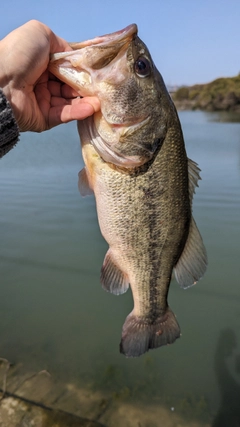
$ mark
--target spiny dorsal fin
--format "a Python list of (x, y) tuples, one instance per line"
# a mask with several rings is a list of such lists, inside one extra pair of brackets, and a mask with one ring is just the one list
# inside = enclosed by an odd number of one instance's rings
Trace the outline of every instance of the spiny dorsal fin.
[(201, 179), (200, 174), (199, 174), (201, 170), (200, 169), (196, 163), (190, 159), (188, 159), (188, 168), (189, 186), (189, 193), (190, 203), (192, 206), (192, 202), (193, 196), (195, 192), (195, 187), (199, 186), (198, 185), (198, 180), (200, 180)]
[(110, 249), (109, 249), (105, 257), (101, 271), (101, 275), (100, 279), (103, 287), (106, 291), (110, 292), (116, 295), (119, 295), (124, 293), (128, 290), (129, 286), (129, 282), (126, 274), (123, 273), (117, 265), (117, 263), (115, 262)]
[(203, 276), (206, 270), (207, 266), (207, 256), (205, 248), (199, 231), (193, 218), (192, 218), (190, 223), (189, 234), (184, 248), (179, 260), (175, 266), (174, 271), (176, 279), (182, 288), (187, 288), (197, 283), (199, 279)]

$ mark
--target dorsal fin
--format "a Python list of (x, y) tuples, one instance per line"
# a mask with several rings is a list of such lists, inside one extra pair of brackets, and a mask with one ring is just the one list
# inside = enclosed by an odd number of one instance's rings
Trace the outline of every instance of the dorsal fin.
[(197, 164), (193, 160), (189, 159), (188, 160), (188, 168), (189, 186), (189, 193), (190, 203), (192, 207), (192, 204), (193, 196), (195, 192), (195, 187), (198, 187), (198, 180), (201, 180), (200, 173), (201, 170), (200, 169)]

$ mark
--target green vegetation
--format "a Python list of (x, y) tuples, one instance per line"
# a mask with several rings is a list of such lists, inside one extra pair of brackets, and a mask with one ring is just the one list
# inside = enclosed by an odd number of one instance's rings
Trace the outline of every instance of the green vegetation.
[(207, 84), (180, 87), (176, 92), (172, 94), (173, 101), (178, 109), (198, 109), (210, 111), (229, 111), (240, 112), (240, 73), (238, 76), (229, 78), (219, 78)]

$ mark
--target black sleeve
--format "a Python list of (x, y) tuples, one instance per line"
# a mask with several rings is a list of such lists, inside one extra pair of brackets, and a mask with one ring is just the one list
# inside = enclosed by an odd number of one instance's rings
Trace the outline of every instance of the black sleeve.
[(18, 140), (19, 134), (19, 129), (12, 110), (10, 104), (6, 98), (2, 90), (0, 88), (0, 158), (3, 156), (15, 146)]

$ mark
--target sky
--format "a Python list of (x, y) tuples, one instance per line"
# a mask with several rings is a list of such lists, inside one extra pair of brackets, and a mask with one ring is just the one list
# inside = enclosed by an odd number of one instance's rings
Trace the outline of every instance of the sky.
[(137, 23), (139, 31), (139, 36), (147, 46), (158, 69), (162, 75), (167, 85), (191, 85), (199, 83), (206, 83), (220, 77), (236, 76), (240, 71), (240, 0), (76, 0), (35, 0), (1, 0), (1, 16), (0, 39), (14, 29), (31, 19), (37, 19), (48, 25), (55, 33), (69, 41), (82, 41), (119, 30), (132, 23)]

